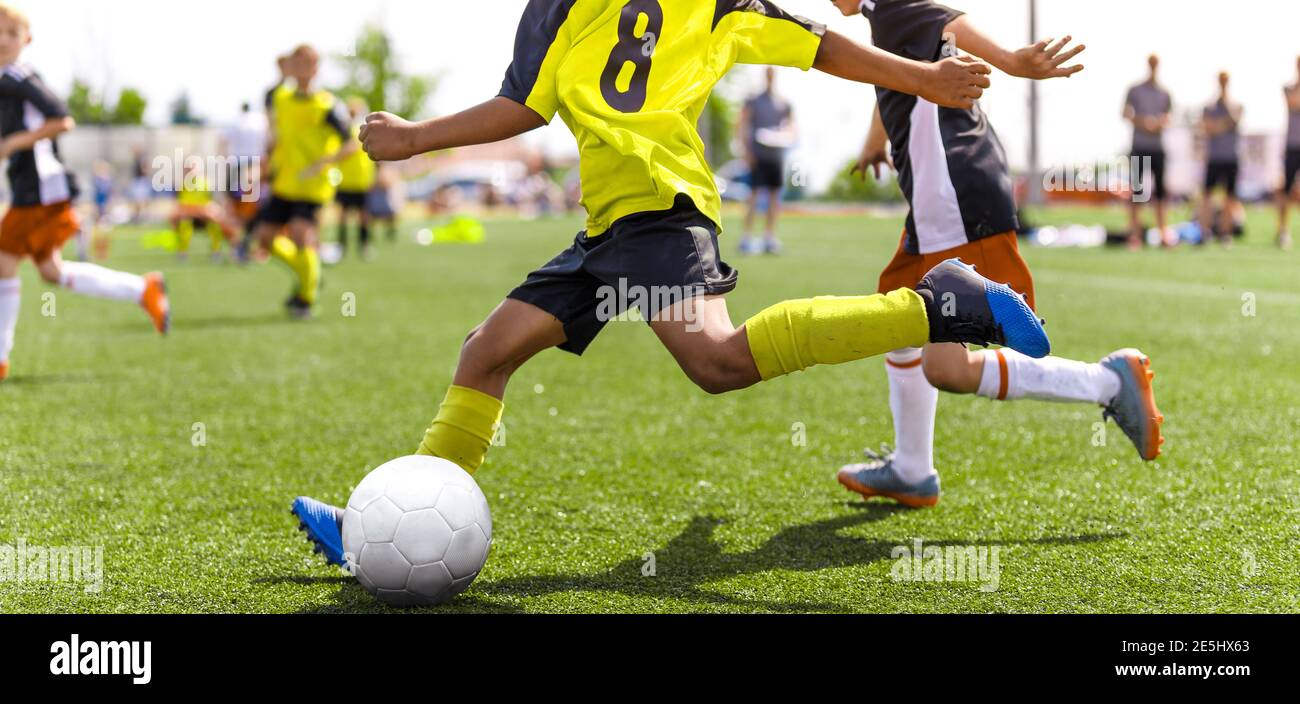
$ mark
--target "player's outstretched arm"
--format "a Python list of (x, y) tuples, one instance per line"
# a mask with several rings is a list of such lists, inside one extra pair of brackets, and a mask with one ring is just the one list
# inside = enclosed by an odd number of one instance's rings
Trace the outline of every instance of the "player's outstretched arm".
[(546, 120), (529, 108), (508, 98), (496, 97), (479, 105), (452, 115), (416, 123), (383, 112), (370, 114), (360, 132), (360, 140), (367, 154), (375, 161), (397, 161), (428, 152), (457, 147), (488, 143), (504, 140), (543, 126)]
[(1086, 46), (1081, 44), (1066, 50), (1073, 37), (1066, 36), (1058, 40), (1046, 39), (1032, 45), (1013, 51), (1007, 50), (979, 29), (967, 15), (962, 15), (945, 26), (945, 32), (954, 34), (960, 50), (982, 59), (1008, 74), (1017, 77), (1038, 80), (1053, 78), (1068, 77), (1083, 70), (1084, 66), (1080, 64), (1065, 66), (1066, 63), (1085, 50)]
[(863, 46), (833, 31), (826, 31), (817, 53), (813, 68), (838, 77), (918, 96), (943, 107), (970, 109), (990, 84), (988, 76), (991, 72), (989, 65), (968, 57), (952, 58), (929, 64), (912, 61), (872, 47)]
[(867, 170), (871, 169), (877, 181), (881, 176), (881, 167), (893, 169), (893, 164), (888, 153), (888, 137), (878, 105), (873, 112), (873, 118), (869, 132), (858, 161), (852, 169), (852, 173), (860, 175), (865, 180)]
[(4, 138), (0, 145), (0, 159), (8, 158), (12, 154), (32, 149), (39, 142), (59, 136), (72, 130), (75, 126), (75, 121), (70, 117), (50, 118), (41, 126), (35, 129), (16, 132)]

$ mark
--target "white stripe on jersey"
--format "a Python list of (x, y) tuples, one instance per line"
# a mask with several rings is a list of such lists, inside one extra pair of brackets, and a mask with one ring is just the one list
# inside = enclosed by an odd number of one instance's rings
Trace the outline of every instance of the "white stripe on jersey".
[(952, 181), (940, 127), (938, 106), (918, 97), (910, 117), (909, 155), (912, 173), (912, 191), (913, 217), (920, 254), (927, 254), (962, 246), (968, 242), (965, 226), (955, 187)]
[[(32, 148), (36, 168), (39, 178), (39, 187), (41, 203), (47, 205), (71, 200), (71, 194), (65, 168), (54, 153), (53, 140), (46, 139), (38, 142)], [(47, 121), (42, 113), (29, 103), (24, 103), (24, 124), (27, 130), (32, 131), (40, 129)]]

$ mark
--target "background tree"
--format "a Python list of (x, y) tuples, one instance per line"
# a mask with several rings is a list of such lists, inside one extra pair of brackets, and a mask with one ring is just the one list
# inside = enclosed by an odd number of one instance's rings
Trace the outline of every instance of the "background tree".
[(90, 125), (142, 125), (147, 107), (147, 100), (138, 90), (128, 87), (121, 89), (115, 104), (111, 106), (85, 80), (75, 79), (67, 101), (71, 115), (79, 124)]
[(201, 125), (205, 122), (203, 119), (194, 114), (188, 93), (184, 92), (171, 104), (171, 124), (176, 125)]
[(353, 53), (336, 57), (345, 71), (345, 82), (333, 92), (343, 97), (361, 97), (371, 110), (390, 112), (407, 119), (420, 119), (436, 86), (436, 77), (405, 74), (393, 51), (391, 39), (381, 27), (371, 24), (364, 27), (357, 39)]

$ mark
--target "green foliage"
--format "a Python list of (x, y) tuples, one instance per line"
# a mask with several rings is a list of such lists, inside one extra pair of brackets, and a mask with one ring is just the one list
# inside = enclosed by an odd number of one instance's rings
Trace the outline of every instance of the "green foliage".
[(859, 175), (851, 172), (857, 160), (848, 162), (836, 176), (822, 197), (823, 200), (843, 202), (898, 203), (904, 200), (895, 178), (891, 177), (883, 183), (878, 182), (870, 172), (865, 179)]
[(148, 101), (138, 90), (127, 86), (120, 90), (116, 104), (110, 107), (100, 94), (91, 87), (89, 83), (79, 79), (74, 79), (67, 101), (71, 115), (77, 123), (87, 125), (142, 125)]
[(343, 97), (361, 97), (372, 111), (387, 111), (408, 119), (417, 119), (423, 115), (429, 100), (436, 88), (436, 77), (405, 74), (393, 51), (391, 39), (381, 27), (371, 24), (363, 27), (356, 41), (353, 52), (336, 57), (343, 67), (347, 79), (334, 92)]

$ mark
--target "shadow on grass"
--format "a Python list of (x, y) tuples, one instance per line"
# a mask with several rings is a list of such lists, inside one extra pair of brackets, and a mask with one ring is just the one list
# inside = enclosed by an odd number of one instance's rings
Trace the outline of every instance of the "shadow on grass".
[[(878, 520), (907, 509), (892, 504), (852, 502), (854, 513), (783, 529), (758, 548), (740, 553), (725, 553), (714, 539), (715, 530), (726, 521), (706, 516), (696, 516), (681, 534), (659, 549), (653, 551), (656, 571), (654, 578), (642, 575), (645, 557), (631, 558), (600, 574), (525, 577), (487, 583), (475, 589), (478, 594), (518, 597), (569, 591), (610, 592), (632, 597), (672, 599), (696, 603), (702, 606), (725, 606), (773, 612), (845, 612), (844, 604), (802, 601), (752, 599), (705, 589), (708, 583), (740, 576), (775, 571), (810, 572), (863, 565), (891, 558), (890, 553), (897, 545), (910, 545), (912, 539), (876, 540), (839, 534), (844, 529)], [(926, 546), (973, 546), (1064, 545), (1095, 542), (1124, 537), (1119, 533), (1059, 536), (1020, 540), (926, 540)]]
[[(710, 516), (696, 516), (678, 536), (653, 552), (656, 576), (644, 576), (642, 570), (647, 558), (639, 556), (622, 561), (607, 571), (589, 574), (526, 576), (478, 583), (451, 604), (427, 610), (431, 612), (519, 612), (523, 610), (494, 600), (495, 596), (515, 599), (566, 592), (601, 592), (641, 599), (669, 599), (709, 607), (724, 607), (744, 610), (798, 613), (847, 611), (843, 603), (753, 598), (707, 589), (710, 582), (773, 571), (809, 572), (864, 565), (891, 559), (890, 552), (899, 545), (911, 545), (912, 537), (882, 540), (840, 535), (840, 531), (911, 510), (891, 504), (851, 502), (852, 513), (783, 529), (754, 550), (727, 554), (715, 540), (716, 529), (727, 521)], [(926, 540), (926, 546), (1016, 546), (1085, 544), (1123, 538), (1125, 533), (1111, 533), (1053, 536), (1019, 540)], [(369, 612), (387, 611), (348, 578), (337, 578), (345, 582), (336, 597), (337, 605), (307, 611), (313, 613)]]
[(121, 379), (121, 375), (85, 372), (81, 373), (75, 372), (71, 373), (35, 374), (18, 374), (7, 379), (3, 384), (17, 386), (42, 386), (88, 384), (97, 384), (115, 381)]
[(172, 330), (192, 330), (196, 331), (247, 328), (282, 325), (292, 325), (296, 322), (283, 313), (275, 313), (255, 316), (220, 316), (204, 318), (174, 318), (172, 322)]

